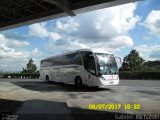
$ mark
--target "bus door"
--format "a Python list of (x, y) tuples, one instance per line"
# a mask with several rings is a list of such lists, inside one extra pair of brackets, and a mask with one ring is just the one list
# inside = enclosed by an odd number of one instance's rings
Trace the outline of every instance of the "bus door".
[(96, 70), (94, 57), (92, 52), (90, 52), (86, 53), (86, 55), (84, 57), (84, 67), (87, 71), (87, 75), (86, 78), (89, 85), (93, 85), (92, 84), (94, 85), (96, 82), (95, 78), (96, 74)]

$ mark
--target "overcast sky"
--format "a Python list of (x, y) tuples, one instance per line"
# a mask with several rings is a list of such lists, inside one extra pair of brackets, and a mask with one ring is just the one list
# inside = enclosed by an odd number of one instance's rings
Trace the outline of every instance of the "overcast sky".
[(122, 57), (126, 56), (132, 49), (136, 49), (145, 60), (160, 60), (160, 0), (144, 0), (139, 2), (127, 4), (109, 8), (102, 9), (86, 13), (80, 14), (74, 17), (67, 17), (63, 18), (34, 24), (0, 32), (0, 70), (6, 71), (10, 71), (10, 66), (12, 70), (20, 71), (27, 63), (28, 59), (33, 58), (38, 67), (39, 65), (39, 61), (46, 57), (51, 56), (68, 51), (77, 49), (82, 48), (99, 48), (111, 52), (116, 55)]

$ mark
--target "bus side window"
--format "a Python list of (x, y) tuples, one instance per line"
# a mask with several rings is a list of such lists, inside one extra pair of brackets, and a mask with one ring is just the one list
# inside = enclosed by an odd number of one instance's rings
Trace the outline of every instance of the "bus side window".
[(66, 55), (65, 62), (67, 62), (67, 64), (72, 64), (81, 65), (82, 63), (81, 59), (78, 53), (72, 53), (68, 55)]
[(80, 57), (79, 53), (76, 53), (74, 57), (75, 64), (82, 65), (81, 57)]

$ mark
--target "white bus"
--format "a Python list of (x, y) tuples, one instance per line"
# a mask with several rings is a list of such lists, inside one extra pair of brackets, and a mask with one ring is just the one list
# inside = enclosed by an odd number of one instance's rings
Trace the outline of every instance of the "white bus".
[(115, 59), (114, 55), (105, 51), (101, 51), (89, 49), (82, 49), (70, 52), (63, 54), (57, 56), (51, 57), (41, 60), (40, 69), (40, 79), (44, 80), (48, 82), (50, 81), (67, 83), (68, 84), (75, 84), (76, 88), (81, 88), (82, 85), (93, 86), (97, 87), (101, 86), (112, 85), (116, 85), (119, 83), (118, 66)]

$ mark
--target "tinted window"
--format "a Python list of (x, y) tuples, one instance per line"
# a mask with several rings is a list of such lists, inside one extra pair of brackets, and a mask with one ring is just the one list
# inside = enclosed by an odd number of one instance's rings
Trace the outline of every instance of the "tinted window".
[(48, 59), (41, 61), (41, 67), (47, 67), (51, 65), (51, 64)]
[(80, 65), (82, 64), (82, 61), (80, 56), (79, 53), (73, 53), (71, 54), (70, 54), (58, 57), (49, 59), (43, 60), (43, 65), (41, 62), (41, 66), (44, 67), (56, 66), (63, 65), (77, 64)]
[(64, 57), (66, 57), (65, 61), (66, 59), (66, 64), (76, 64), (81, 65), (82, 63), (81, 59), (78, 53), (71, 53), (73, 54), (69, 54)]
[(73, 60), (74, 64), (82, 65), (82, 61), (79, 53), (74, 53)]
[(95, 66), (95, 62), (94, 57), (92, 52), (87, 52), (83, 51), (85, 52), (81, 52), (82, 58), (83, 56), (84, 67), (87, 71), (95, 75), (96, 73)]

